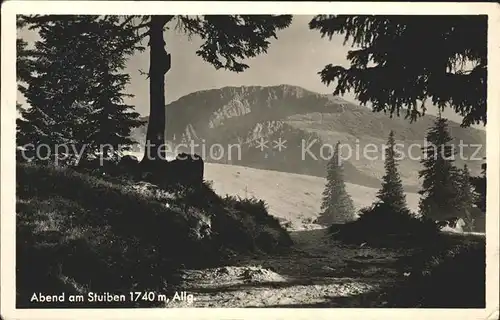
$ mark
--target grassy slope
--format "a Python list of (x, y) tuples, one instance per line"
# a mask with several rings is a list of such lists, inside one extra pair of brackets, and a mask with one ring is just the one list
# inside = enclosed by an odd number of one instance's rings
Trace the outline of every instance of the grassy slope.
[[(270, 214), (283, 219), (290, 221), (295, 229), (302, 227), (304, 220), (312, 220), (317, 217), (320, 211), (321, 200), (326, 181), (324, 178), (266, 170), (262, 170), (245, 167), (229, 165), (206, 163), (205, 168), (205, 179), (213, 181), (214, 190), (221, 195), (229, 194), (244, 197), (254, 197), (265, 200), (268, 204)], [(347, 189), (353, 199), (355, 205), (358, 209), (372, 204), (376, 197), (377, 189), (347, 183)], [(417, 210), (419, 195), (415, 193), (407, 193), (407, 199), (410, 209)]]
[[(195, 265), (215, 263), (229, 252), (240, 252), (262, 250), (269, 251), (290, 245), (291, 241), (288, 234), (279, 225), (277, 220), (268, 215), (261, 203), (219, 198), (207, 185), (198, 191), (183, 190), (159, 191), (139, 191), (129, 186), (66, 170), (28, 165), (17, 165), (17, 307), (29, 306), (28, 300), (34, 292), (42, 292), (46, 294), (99, 292), (106, 291), (115, 293), (128, 292), (133, 290), (162, 292), (175, 289), (172, 285), (177, 279), (175, 275), (182, 264)], [(37, 307), (50, 307), (49, 303)]]

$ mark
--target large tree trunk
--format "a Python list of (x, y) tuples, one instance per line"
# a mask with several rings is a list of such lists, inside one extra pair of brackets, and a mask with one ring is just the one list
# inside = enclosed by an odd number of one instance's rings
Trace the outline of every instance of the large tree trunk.
[(166, 150), (162, 146), (165, 142), (165, 127), (166, 117), (165, 94), (165, 74), (170, 70), (170, 56), (165, 49), (165, 43), (163, 33), (163, 29), (165, 25), (173, 16), (162, 16), (156, 15), (151, 17), (149, 28), (150, 64), (149, 72), (150, 96), (150, 113), (146, 139), (146, 143), (143, 161), (145, 163), (154, 160), (160, 160), (165, 159), (165, 155), (159, 152)]

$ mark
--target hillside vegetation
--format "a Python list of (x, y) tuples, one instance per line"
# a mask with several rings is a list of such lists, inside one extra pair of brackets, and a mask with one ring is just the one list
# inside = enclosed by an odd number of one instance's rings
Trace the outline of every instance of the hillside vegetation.
[[(30, 305), (29, 300), (34, 292), (55, 293), (79, 293), (104, 291), (118, 293), (125, 293), (133, 290), (163, 292), (174, 290), (178, 280), (178, 270), (187, 266), (196, 267), (213, 264), (235, 253), (252, 252), (274, 252), (290, 246), (292, 242), (287, 232), (280, 226), (278, 221), (267, 213), (265, 203), (254, 200), (241, 200), (232, 197), (222, 198), (216, 195), (206, 183), (198, 190), (179, 188), (171, 190), (161, 190), (149, 184), (107, 180), (75, 172), (70, 169), (18, 164), (16, 185), (17, 197), (17, 303), (20, 307)], [(39, 306), (51, 307), (47, 304)]]
[[(210, 181), (215, 192), (222, 196), (228, 195), (235, 197), (265, 199), (270, 214), (285, 222), (289, 222), (291, 229), (296, 230), (315, 226), (311, 223), (319, 216), (322, 195), (326, 182), (325, 178), (307, 175), (252, 168), (242, 166), (213, 163), (205, 163), (205, 180)], [(352, 198), (357, 210), (371, 205), (378, 191), (379, 186), (373, 188), (346, 182), (347, 189)], [(412, 192), (406, 192), (409, 209), (416, 213), (418, 208), (419, 194)], [(141, 159), (142, 154), (138, 153), (130, 153)]]

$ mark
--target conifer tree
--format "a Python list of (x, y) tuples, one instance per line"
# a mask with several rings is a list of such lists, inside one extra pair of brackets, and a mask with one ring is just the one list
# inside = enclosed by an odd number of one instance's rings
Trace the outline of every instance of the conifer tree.
[[(20, 90), (26, 97), (29, 107), (21, 112), (22, 118), (18, 119), (18, 144), (23, 146), (32, 145), (27, 149), (32, 153), (44, 143), (44, 148), (38, 149), (42, 158), (63, 149), (54, 150), (57, 144), (67, 146), (66, 161), (71, 162), (75, 160), (79, 151), (84, 150), (84, 156), (104, 151), (106, 157), (114, 157), (134, 143), (129, 137), (131, 129), (141, 125), (138, 113), (131, 111), (134, 107), (124, 104), (123, 99), (127, 95), (122, 92), (130, 77), (120, 72), (125, 66), (126, 57), (135, 51), (135, 38), (133, 30), (116, 26), (118, 17), (114, 16), (107, 17), (84, 15), (70, 16), (22, 16), (23, 23), (38, 31), (41, 39), (36, 42), (33, 49), (24, 50), (24, 60), (18, 66), (24, 84), (20, 86)], [(106, 145), (112, 146), (112, 149), (101, 149)]]
[(467, 165), (464, 165), (464, 168), (460, 170), (457, 170), (456, 183), (456, 200), (455, 198), (456, 208), (458, 213), (458, 217), (462, 218), (465, 221), (468, 231), (473, 231), (474, 219), (473, 215), (474, 205), (476, 201), (476, 196), (473, 191), (473, 187), (471, 181), (470, 173)]
[(322, 212), (318, 218), (317, 222), (322, 225), (329, 225), (339, 223), (345, 223), (354, 220), (356, 216), (353, 202), (350, 196), (347, 192), (343, 175), (343, 167), (340, 156), (340, 142), (337, 142), (333, 151), (332, 156), (327, 165), (327, 182), (323, 194), (323, 199), (321, 207)]
[[(28, 43), (22, 39), (16, 39), (16, 81), (23, 81), (29, 77), (29, 60), (27, 56), (26, 48)], [(23, 105), (16, 101), (16, 110), (21, 111)], [(18, 24), (22, 23), (18, 17), (17, 22)]]
[[(352, 90), (359, 101), (363, 104), (370, 103), (375, 112), (383, 111), (399, 117), (401, 112), (406, 110), (406, 116), (412, 121), (425, 114), (426, 108), (425, 102), (444, 108), (450, 108), (463, 117), (462, 125), (466, 127), (475, 124), (487, 122), (486, 108), (487, 50), (488, 19), (486, 15), (436, 16), (422, 15), (407, 16), (375, 15), (318, 15), (313, 18), (309, 24), (310, 29), (319, 31), (322, 36), (331, 38), (335, 35), (342, 35), (345, 42), (355, 48), (347, 53), (349, 67), (329, 64), (320, 72), (321, 80), (326, 84), (336, 84), (333, 94), (341, 94)], [(421, 48), (433, 48), (428, 51)]]
[(396, 212), (404, 212), (407, 208), (406, 197), (401, 180), (400, 175), (397, 169), (395, 144), (394, 131), (391, 130), (388, 140), (387, 147), (385, 151), (385, 174), (383, 178), (382, 186), (376, 197), (386, 204)]
[(447, 220), (445, 219), (456, 217), (456, 190), (455, 179), (457, 170), (454, 165), (454, 150), (450, 143), (452, 139), (448, 131), (447, 120), (439, 116), (432, 127), (428, 130), (426, 138), (428, 146), (423, 148), (424, 154), (421, 162), (425, 168), (419, 172), (419, 177), (423, 179), (422, 188), (419, 192), (421, 199), (419, 205), (420, 213), (428, 218), (436, 220)]

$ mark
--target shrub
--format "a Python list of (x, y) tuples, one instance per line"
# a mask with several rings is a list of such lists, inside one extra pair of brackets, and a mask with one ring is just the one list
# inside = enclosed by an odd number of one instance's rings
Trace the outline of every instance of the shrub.
[(484, 237), (477, 237), (472, 241), (465, 240), (464, 236), (458, 237), (460, 244), (449, 244), (448, 234), (436, 243), (432, 250), (426, 250), (412, 258), (409, 277), (399, 286), (387, 292), (389, 307), (414, 307), (437, 308), (485, 308), (486, 280), (486, 254)]
[(431, 221), (413, 216), (410, 211), (404, 209), (396, 211), (390, 206), (381, 202), (379, 202), (370, 207), (360, 210), (360, 217), (355, 221), (340, 225), (332, 225), (329, 230), (333, 238), (344, 242), (356, 244), (365, 243), (369, 245), (390, 247), (399, 246), (413, 246), (431, 242), (438, 236), (439, 231), (435, 223)]
[(229, 221), (220, 220), (221, 236), (226, 237), (227, 241), (238, 243), (242, 241), (247, 243), (248, 246), (266, 252), (270, 252), (285, 248), (291, 245), (292, 241), (289, 234), (281, 225), (279, 220), (268, 213), (267, 204), (262, 200), (254, 198), (247, 198), (243, 199), (239, 197), (227, 196), (223, 200), (224, 205), (229, 211), (232, 217), (234, 230), (229, 230), (223, 225)]

